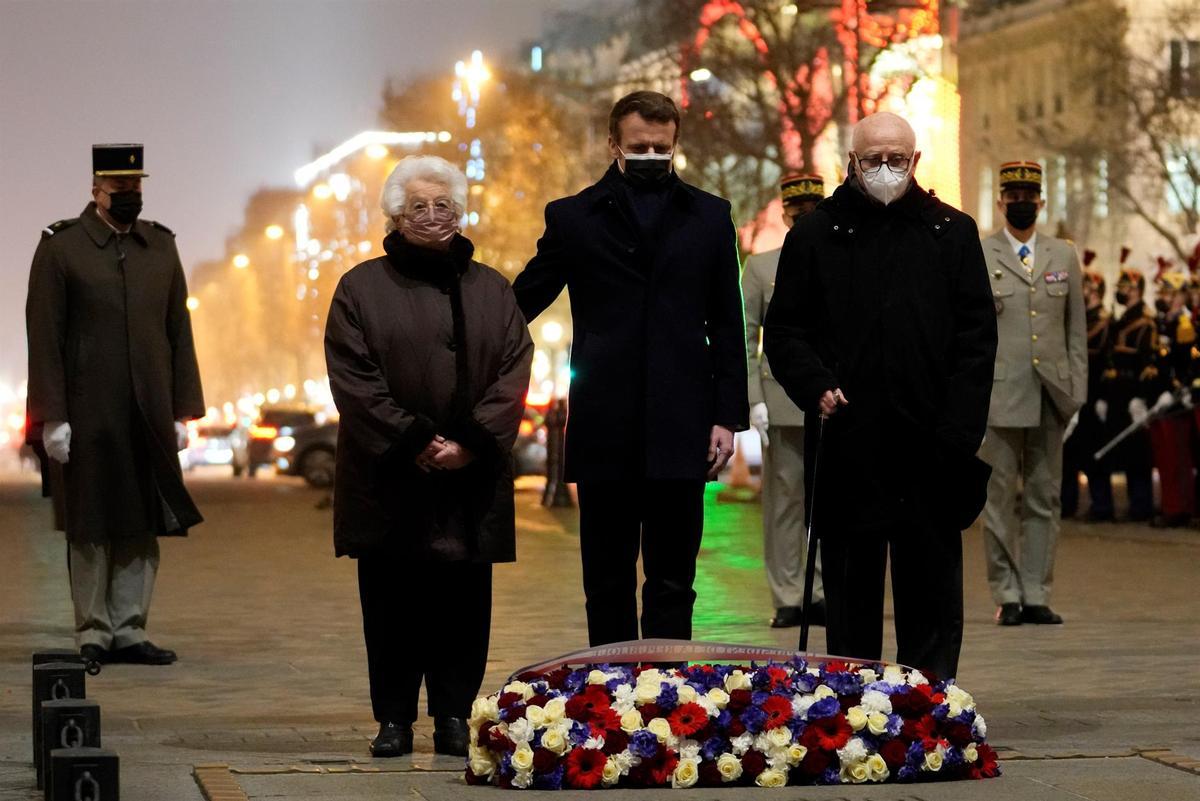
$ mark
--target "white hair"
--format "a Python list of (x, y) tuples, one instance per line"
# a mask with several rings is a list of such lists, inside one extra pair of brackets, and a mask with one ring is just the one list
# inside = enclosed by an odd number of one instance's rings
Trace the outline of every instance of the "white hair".
[(414, 155), (401, 159), (385, 182), (381, 195), (381, 207), (387, 218), (386, 229), (389, 233), (395, 229), (394, 218), (400, 215), (405, 207), (407, 185), (414, 180), (424, 180), (445, 186), (457, 208), (460, 215), (466, 207), (468, 186), (465, 174), (455, 165), (441, 157), (429, 155)]

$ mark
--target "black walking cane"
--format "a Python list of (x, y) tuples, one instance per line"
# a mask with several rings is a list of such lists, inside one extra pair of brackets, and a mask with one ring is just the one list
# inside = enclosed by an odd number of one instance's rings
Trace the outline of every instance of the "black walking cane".
[(820, 414), (816, 450), (813, 461), (811, 488), (809, 499), (807, 535), (807, 553), (802, 610), (801, 611), (801, 627), (798, 650), (803, 653), (807, 651), (810, 622), (810, 611), (814, 586), (818, 541), (814, 529), (816, 491), (818, 475), (818, 467), (821, 455), (826, 415)]

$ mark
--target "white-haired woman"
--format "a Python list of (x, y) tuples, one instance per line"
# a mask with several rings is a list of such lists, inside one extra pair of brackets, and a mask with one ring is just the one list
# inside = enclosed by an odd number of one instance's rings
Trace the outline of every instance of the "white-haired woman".
[(386, 255), (359, 264), (342, 277), (333, 298), (324, 339), (332, 393), (340, 412), (334, 503), (335, 551), (357, 559), (373, 713), (381, 728), (370, 749), (378, 757), (411, 753), (420, 685), (425, 680), (436, 752), (465, 755), (469, 738), (465, 720), (484, 676), (490, 627), (492, 564), (516, 559), (511, 451), (523, 413), (533, 347), (507, 279), (471, 258), (475, 247), (459, 232), (468, 188), (461, 170), (438, 156), (411, 156), (400, 161), (385, 184), (381, 200), (389, 232), (383, 242)]

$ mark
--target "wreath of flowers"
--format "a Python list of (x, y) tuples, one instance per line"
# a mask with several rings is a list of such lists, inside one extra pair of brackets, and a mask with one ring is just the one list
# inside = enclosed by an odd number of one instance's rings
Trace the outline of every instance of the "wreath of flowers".
[(522, 789), (583, 789), (625, 787), (761, 786), (980, 779), (1000, 774), (995, 751), (985, 743), (986, 725), (971, 696), (951, 681), (931, 683), (922, 672), (895, 665), (856, 665), (834, 661), (812, 665), (798, 657), (790, 662), (745, 666), (700, 664), (668, 669), (607, 664), (524, 675), (506, 685), (500, 693), (476, 699), (471, 712), (467, 783)]

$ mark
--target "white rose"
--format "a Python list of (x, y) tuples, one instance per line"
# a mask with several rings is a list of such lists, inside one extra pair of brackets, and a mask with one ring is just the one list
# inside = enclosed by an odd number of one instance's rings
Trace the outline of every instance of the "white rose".
[(885, 682), (892, 684), (902, 685), (906, 683), (904, 672), (898, 665), (887, 665), (884, 669), (884, 673), (883, 677)]
[(743, 771), (741, 760), (735, 755), (728, 753), (724, 753), (719, 756), (717, 760), (717, 769), (721, 776), (723, 782), (728, 782), (735, 781), (741, 777)]
[(697, 783), (699, 776), (699, 767), (697, 759), (684, 758), (679, 761), (671, 778), (671, 787), (677, 789), (684, 789), (692, 787)]
[(942, 748), (939, 745), (938, 748), (925, 754), (922, 770), (932, 772), (936, 772), (941, 769), (943, 762)]
[(803, 761), (807, 754), (807, 748), (797, 743), (794, 743), (788, 746), (787, 751), (786, 758), (788, 765), (794, 767)]
[(656, 702), (659, 696), (661, 688), (660, 684), (640, 683), (635, 688), (635, 701), (638, 706)]
[(620, 765), (614, 758), (610, 757), (606, 762), (603, 769), (602, 778), (602, 784), (606, 787), (611, 787), (617, 784), (621, 778), (622, 772)]
[(543, 707), (536, 705), (528, 705), (525, 711), (525, 717), (532, 726), (536, 729), (544, 727), (546, 723), (546, 715)]
[(865, 686), (878, 681), (878, 675), (875, 670), (868, 668), (863, 668), (858, 671), (858, 674), (861, 678)]
[(776, 788), (785, 787), (787, 783), (787, 774), (780, 770), (769, 768), (764, 770), (756, 777), (755, 781), (756, 785), (766, 788)]
[(587, 675), (587, 684), (592, 685), (604, 685), (608, 680), (608, 675), (598, 669), (594, 669)]
[(721, 689), (714, 687), (708, 691), (706, 695), (707, 699), (715, 705), (718, 709), (723, 710), (728, 704), (730, 700), (728, 693)]
[(885, 734), (887, 730), (888, 716), (880, 712), (871, 712), (867, 717), (867, 726), (871, 734), (878, 736)]
[(863, 693), (860, 704), (865, 711), (870, 712), (880, 712), (885, 714), (891, 714), (893, 710), (890, 698), (884, 693), (874, 690), (869, 690)]
[(695, 689), (691, 685), (685, 684), (678, 688), (678, 699), (680, 704), (687, 703), (694, 703), (697, 699), (698, 695)]
[(602, 750), (606, 741), (603, 736), (599, 737), (589, 737), (583, 745), (583, 748), (594, 750)]
[(523, 718), (518, 718), (509, 725), (507, 735), (516, 744), (531, 742), (534, 732), (533, 727), (527, 719)]
[(821, 684), (816, 687), (814, 694), (816, 700), (820, 700), (826, 697), (837, 697), (837, 693), (827, 685)]
[(784, 725), (767, 731), (767, 739), (773, 747), (784, 747), (791, 743), (792, 739), (792, 731)]
[(773, 747), (766, 733), (764, 732), (755, 736), (753, 742), (753, 747), (757, 750), (764, 753), (770, 751)]
[(922, 673), (918, 670), (911, 670), (907, 676), (908, 682), (911, 686), (916, 686), (925, 685), (929, 683)]
[(975, 743), (968, 743), (963, 749), (963, 753), (965, 762), (972, 763), (978, 760), (978, 751)]
[(546, 725), (560, 721), (565, 717), (566, 709), (566, 700), (562, 697), (558, 697), (548, 701), (544, 707), (544, 715)]
[(987, 730), (986, 723), (983, 716), (977, 713), (976, 717), (973, 723), (972, 728), (974, 734), (981, 739), (986, 738)]
[(503, 693), (515, 693), (522, 696), (523, 700), (527, 700), (535, 694), (533, 688), (529, 685), (520, 681), (515, 681), (504, 687)]
[(644, 727), (657, 736), (660, 742), (666, 742), (671, 735), (671, 730), (669, 721), (664, 718), (659, 717), (653, 719)]
[(870, 773), (865, 760), (848, 765), (843, 765), (840, 771), (840, 777), (842, 782), (856, 784), (865, 782), (869, 779)]
[(744, 732), (731, 740), (731, 747), (734, 754), (741, 755), (748, 751), (753, 742), (753, 735), (748, 732)]
[(967, 710), (971, 710), (975, 708), (975, 704), (973, 696), (956, 685), (952, 684), (946, 687), (946, 696), (948, 700), (957, 702), (962, 709)]
[(514, 775), (511, 781), (513, 786), (519, 789), (526, 789), (532, 785), (532, 772), (526, 771), (517, 771)]
[(543, 733), (540, 746), (560, 756), (570, 748), (566, 737), (558, 728), (548, 728)]
[(888, 778), (890, 772), (886, 762), (882, 756), (878, 754), (873, 754), (867, 758), (865, 764), (869, 773), (869, 777), (871, 781), (882, 782)]
[(657, 689), (661, 683), (666, 677), (661, 671), (655, 668), (651, 668), (640, 673), (637, 677), (637, 684), (648, 684), (652, 685)]
[(641, 713), (636, 710), (630, 710), (621, 715), (620, 721), (620, 725), (623, 731), (630, 734), (643, 728), (643, 719)]
[(522, 744), (513, 751), (511, 758), (511, 763), (514, 769), (519, 772), (526, 771), (531, 771), (533, 767), (534, 755), (532, 748), (527, 744)]
[(741, 689), (749, 690), (752, 687), (750, 678), (741, 670), (735, 670), (728, 675), (725, 680), (725, 689), (729, 692)]
[(850, 707), (846, 714), (846, 717), (849, 724), (854, 731), (859, 731), (867, 725), (868, 721), (867, 714), (861, 706)]
[(485, 722), (499, 722), (499, 718), (498, 696), (479, 697), (473, 702), (470, 719), (473, 725), (481, 726)]
[(486, 749), (482, 749), (475, 747), (471, 747), (469, 754), (469, 769), (475, 776), (484, 779), (490, 779), (494, 772), (496, 766), (496, 762), (490, 753)]

